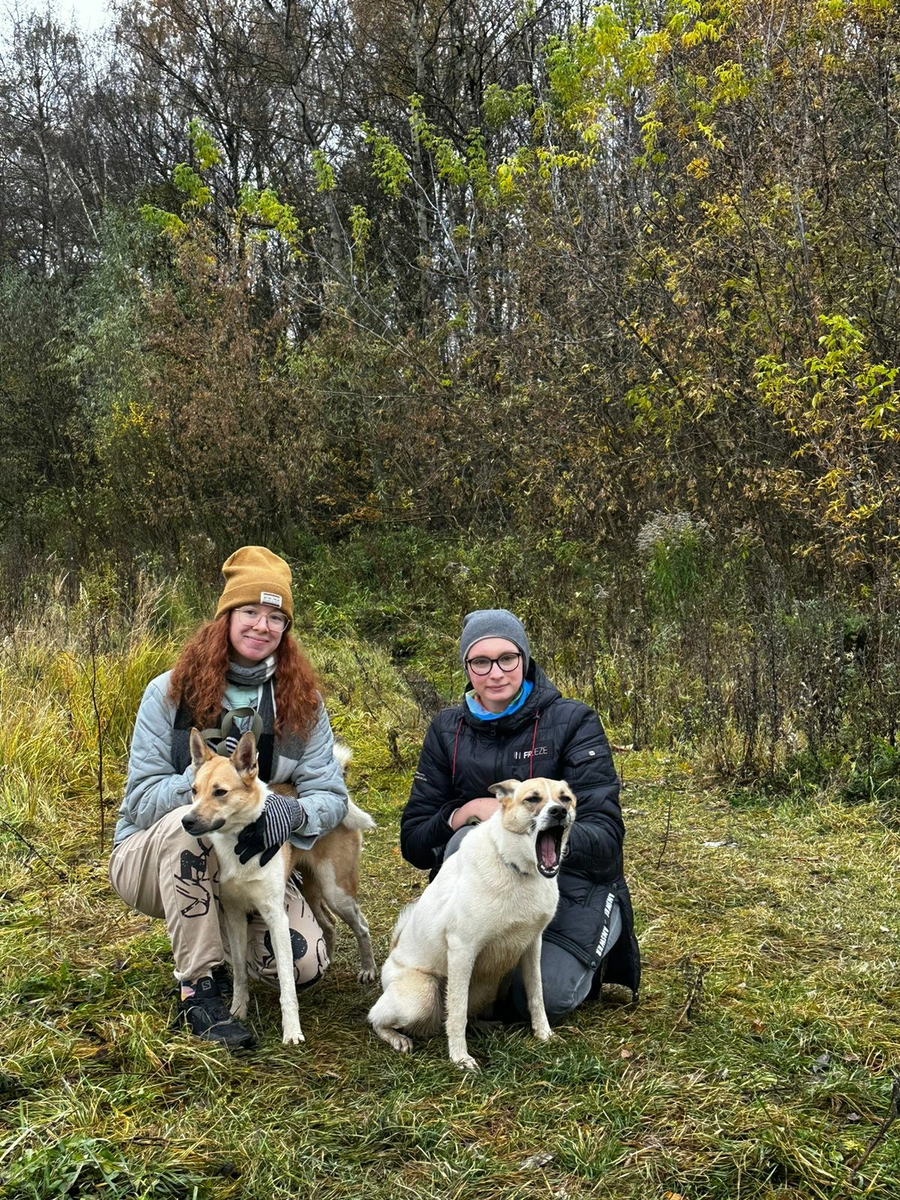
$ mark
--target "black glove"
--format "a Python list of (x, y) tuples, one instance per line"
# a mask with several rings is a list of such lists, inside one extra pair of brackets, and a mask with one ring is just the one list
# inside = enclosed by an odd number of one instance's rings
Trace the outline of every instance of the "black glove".
[(258, 854), (260, 858), (260, 866), (265, 866), (287, 840), (292, 832), (306, 825), (307, 817), (302, 805), (295, 798), (269, 794), (262, 812), (256, 820), (242, 829), (237, 839), (235, 851), (241, 863), (245, 864)]

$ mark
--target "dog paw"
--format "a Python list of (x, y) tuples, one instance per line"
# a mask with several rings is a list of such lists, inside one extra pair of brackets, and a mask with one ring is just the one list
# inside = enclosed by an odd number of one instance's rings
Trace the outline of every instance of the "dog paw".
[(399, 1032), (392, 1032), (388, 1039), (389, 1043), (393, 1049), (400, 1053), (409, 1053), (413, 1047), (413, 1042), (411, 1038)]
[(558, 1036), (549, 1028), (545, 1029), (534, 1030), (534, 1035), (539, 1041), (546, 1042), (554, 1039)]
[(304, 1042), (305, 1040), (304, 1036), (299, 1029), (297, 1031), (285, 1032), (282, 1040), (284, 1045), (298, 1045)]
[(247, 1017), (248, 1003), (246, 999), (242, 1000), (234, 999), (230, 1008), (231, 1014), (241, 1020)]
[(456, 1066), (461, 1069), (475, 1073), (479, 1072), (481, 1068), (475, 1059), (468, 1055), (464, 1055), (454, 1059), (453, 1060)]
[(369, 984), (375, 982), (377, 975), (377, 970), (373, 968), (374, 969), (364, 969), (360, 970), (357, 977), (360, 984)]

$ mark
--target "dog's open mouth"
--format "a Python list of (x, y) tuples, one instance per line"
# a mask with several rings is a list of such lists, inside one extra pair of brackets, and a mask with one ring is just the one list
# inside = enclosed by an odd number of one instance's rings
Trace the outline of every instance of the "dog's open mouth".
[(564, 829), (564, 825), (555, 825), (542, 830), (538, 835), (536, 847), (537, 851), (537, 864), (539, 872), (546, 877), (551, 878), (558, 874), (561, 858), (561, 851)]

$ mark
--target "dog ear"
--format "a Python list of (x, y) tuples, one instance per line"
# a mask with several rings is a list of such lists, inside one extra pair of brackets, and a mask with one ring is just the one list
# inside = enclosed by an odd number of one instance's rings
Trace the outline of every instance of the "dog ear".
[(190, 747), (193, 767), (196, 771), (205, 762), (216, 756), (202, 737), (200, 733), (196, 728), (192, 728), (190, 735)]
[(239, 774), (256, 774), (257, 768), (257, 756), (255, 739), (252, 732), (246, 731), (241, 737), (231, 756), (231, 760)]
[(520, 781), (514, 779), (510, 779), (502, 782), (495, 783), (489, 786), (487, 790), (492, 794), (499, 799), (511, 797), (519, 785)]

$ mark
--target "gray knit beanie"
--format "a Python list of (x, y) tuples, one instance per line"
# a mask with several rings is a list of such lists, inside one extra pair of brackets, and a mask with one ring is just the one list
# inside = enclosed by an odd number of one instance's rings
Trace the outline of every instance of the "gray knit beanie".
[(530, 650), (528, 638), (521, 621), (506, 609), (489, 609), (472, 611), (464, 618), (460, 643), (460, 659), (465, 670), (465, 662), (469, 651), (476, 642), (486, 638), (503, 638), (513, 643), (523, 654), (523, 674), (527, 673), (530, 662)]

